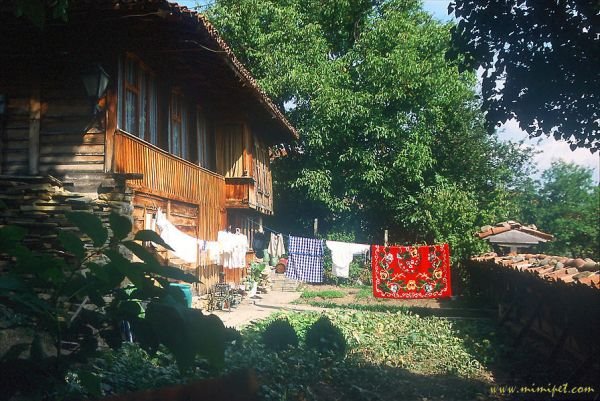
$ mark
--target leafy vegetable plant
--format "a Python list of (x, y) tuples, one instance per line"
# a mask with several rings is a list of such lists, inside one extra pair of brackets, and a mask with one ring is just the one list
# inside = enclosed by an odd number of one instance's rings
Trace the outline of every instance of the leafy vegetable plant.
[[(118, 348), (122, 342), (120, 326), (124, 321), (131, 326), (134, 338), (145, 349), (154, 353), (162, 343), (173, 355), (181, 371), (189, 369), (198, 355), (207, 359), (214, 370), (222, 369), (224, 358), (225, 326), (216, 316), (203, 316), (201, 312), (186, 307), (184, 298), (179, 289), (169, 286), (170, 280), (184, 281), (189, 283), (197, 281), (196, 277), (178, 269), (160, 264), (153, 253), (140, 243), (150, 241), (171, 250), (155, 231), (145, 230), (132, 234), (132, 224), (129, 218), (115, 213), (108, 215), (108, 227), (96, 215), (85, 212), (71, 212), (66, 214), (68, 221), (84, 235), (77, 235), (72, 228), (58, 230), (58, 237), (62, 250), (54, 254), (31, 250), (23, 244), (28, 235), (27, 230), (17, 226), (0, 227), (0, 254), (8, 260), (7, 271), (0, 276), (0, 301), (6, 309), (8, 315), (17, 317), (2, 325), (4, 329), (34, 333), (15, 342), (0, 360), (0, 370), (9, 373), (2, 375), (0, 386), (9, 398), (12, 394), (40, 391), (39, 398), (52, 392), (54, 387), (63, 385), (66, 371), (75, 364), (88, 360), (102, 347)], [(100, 395), (99, 381), (92, 375), (80, 379), (89, 394)]]

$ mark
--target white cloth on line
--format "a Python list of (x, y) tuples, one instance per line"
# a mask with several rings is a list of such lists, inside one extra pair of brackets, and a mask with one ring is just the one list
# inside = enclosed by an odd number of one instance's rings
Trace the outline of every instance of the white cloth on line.
[(160, 236), (173, 250), (174, 255), (188, 263), (197, 263), (198, 249), (198, 242), (197, 238), (186, 234), (178, 229), (168, 220), (166, 215), (159, 209), (156, 215), (156, 225), (160, 230)]
[(271, 233), (270, 243), (269, 244), (268, 251), (269, 255), (276, 258), (280, 258), (282, 256), (286, 253), (283, 236), (280, 232), (280, 234)]
[(220, 256), (219, 243), (215, 241), (207, 241), (205, 245), (205, 246), (207, 253), (208, 264), (211, 264), (218, 265), (220, 261)]
[(334, 241), (326, 241), (326, 246), (331, 250), (333, 266), (332, 267), (332, 272), (336, 277), (349, 278), (349, 266), (353, 259), (354, 255), (359, 254), (363, 254), (369, 250), (369, 245)]
[(225, 231), (219, 231), (217, 241), (219, 245), (220, 259), (220, 264), (225, 268), (238, 268), (245, 267), (245, 263), (246, 253), (248, 249), (248, 240), (246, 235), (240, 232), (232, 233)]

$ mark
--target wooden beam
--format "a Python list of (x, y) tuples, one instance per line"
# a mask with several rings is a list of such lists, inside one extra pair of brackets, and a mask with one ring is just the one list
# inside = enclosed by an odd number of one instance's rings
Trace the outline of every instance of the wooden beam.
[(114, 139), (117, 126), (117, 95), (115, 90), (109, 89), (106, 96), (107, 103), (106, 117), (105, 148), (105, 155), (104, 166), (105, 172), (111, 172), (113, 168), (114, 158)]
[(39, 175), (40, 134), (41, 107), (40, 94), (40, 87), (39, 80), (34, 80), (32, 87), (32, 91), (29, 103), (29, 124), (28, 147), (28, 170), (30, 175)]
[(247, 123), (242, 124), (243, 146), (243, 160), (242, 158), (243, 166), (243, 176), (253, 176), (252, 167), (252, 142), (250, 129)]

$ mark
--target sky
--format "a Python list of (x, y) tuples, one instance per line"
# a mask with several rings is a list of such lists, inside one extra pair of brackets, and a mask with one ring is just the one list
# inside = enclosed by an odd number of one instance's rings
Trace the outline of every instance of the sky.
[[(523, 140), (525, 146), (530, 146), (541, 153), (534, 156), (533, 161), (540, 173), (549, 168), (553, 161), (563, 160), (567, 162), (572, 162), (593, 169), (593, 178), (597, 184), (600, 180), (600, 151), (593, 155), (588, 149), (577, 149), (573, 152), (565, 141), (557, 141), (550, 137), (542, 137), (529, 139), (527, 133), (523, 131), (519, 128), (518, 121), (510, 120), (497, 129), (498, 135), (501, 140), (510, 140), (516, 142)], [(423, 8), (437, 19), (441, 21), (449, 21), (453, 19), (447, 12), (448, 6), (450, 0), (423, 0)], [(191, 8), (197, 4), (196, 0), (179, 0), (178, 3)], [(208, 0), (199, 0), (198, 3), (205, 4), (212, 2)]]
[[(548, 169), (553, 161), (561, 160), (578, 164), (592, 169), (594, 179), (597, 184), (600, 180), (600, 152), (593, 154), (588, 149), (577, 149), (572, 152), (566, 141), (557, 141), (552, 137), (541, 137), (529, 139), (528, 134), (519, 128), (518, 120), (510, 120), (498, 128), (498, 137), (503, 140), (519, 141), (524, 140), (524, 145), (532, 147), (541, 153), (534, 156), (533, 161), (540, 173), (544, 170)], [(449, 0), (423, 0), (423, 8), (437, 19), (441, 21), (449, 21), (453, 19), (447, 12)]]

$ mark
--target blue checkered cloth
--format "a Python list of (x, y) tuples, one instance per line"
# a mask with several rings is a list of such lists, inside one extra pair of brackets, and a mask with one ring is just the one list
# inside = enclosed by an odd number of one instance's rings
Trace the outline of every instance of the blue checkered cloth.
[(323, 240), (305, 238), (299, 237), (289, 236), (288, 249), (289, 260), (286, 270), (286, 277), (304, 282), (319, 283), (323, 281), (323, 276), (324, 272), (323, 265)]

